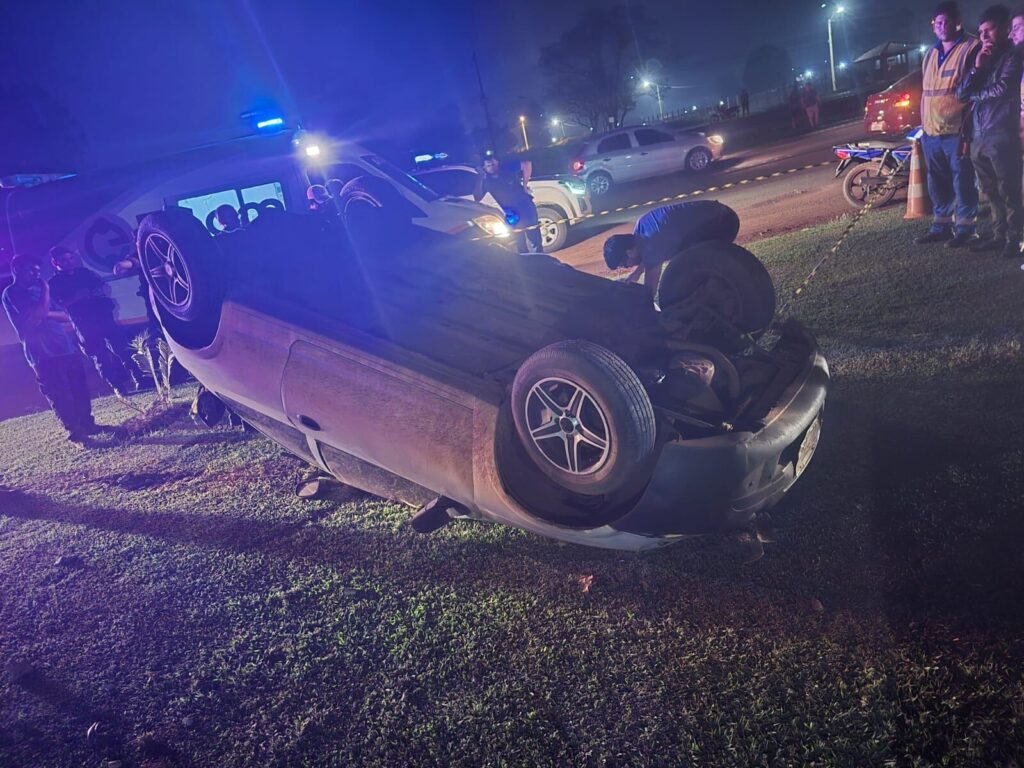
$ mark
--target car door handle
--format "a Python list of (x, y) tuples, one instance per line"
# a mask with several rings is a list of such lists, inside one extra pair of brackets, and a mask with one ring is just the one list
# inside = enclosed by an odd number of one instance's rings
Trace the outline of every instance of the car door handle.
[(312, 431), (320, 431), (321, 427), (317, 421), (308, 416), (300, 414), (297, 418), (300, 424)]

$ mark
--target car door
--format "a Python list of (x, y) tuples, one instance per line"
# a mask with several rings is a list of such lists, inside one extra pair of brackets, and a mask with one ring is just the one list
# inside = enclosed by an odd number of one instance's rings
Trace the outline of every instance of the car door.
[(587, 164), (592, 168), (591, 172), (599, 170), (609, 173), (615, 182), (628, 181), (640, 177), (636, 164), (637, 159), (636, 149), (629, 131), (623, 131), (608, 136), (598, 141), (595, 150), (595, 156)]
[(674, 135), (663, 130), (651, 128), (637, 128), (633, 132), (637, 147), (638, 159), (637, 163), (644, 177), (650, 177), (674, 172), (682, 170), (685, 165), (685, 151)]

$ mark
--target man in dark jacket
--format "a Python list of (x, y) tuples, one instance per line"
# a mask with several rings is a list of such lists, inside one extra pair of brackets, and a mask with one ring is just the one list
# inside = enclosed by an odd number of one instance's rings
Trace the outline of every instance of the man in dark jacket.
[(1020, 123), (1021, 65), (1019, 56), (1008, 39), (1010, 12), (1005, 6), (995, 4), (982, 13), (979, 28), (981, 46), (957, 91), (958, 99), (971, 105), (971, 157), (983, 191), (990, 200), (993, 214), (992, 237), (970, 246), (972, 251), (1001, 251), (1005, 257), (1019, 256), (1024, 217), (1022, 208)]
[(50, 249), (51, 262), (56, 272), (49, 282), (50, 295), (54, 303), (67, 313), (75, 328), (83, 350), (92, 358), (98, 372), (111, 388), (122, 395), (131, 391), (133, 382), (142, 383), (144, 376), (133, 359), (123, 333), (114, 318), (115, 304), (105, 293), (103, 280), (95, 273), (82, 265), (79, 255), (61, 245)]
[(16, 255), (10, 264), (15, 281), (2, 292), (2, 304), (23, 345), (25, 357), (35, 373), (40, 390), (49, 402), (72, 442), (87, 444), (89, 436), (101, 430), (91, 415), (91, 401), (87, 387), (84, 368), (65, 313), (53, 310), (48, 283), (42, 278), (39, 261), (25, 255)]
[(538, 227), (538, 215), (536, 206), (528, 188), (532, 172), (532, 161), (525, 160), (518, 163), (518, 172), (503, 168), (498, 158), (490, 152), (485, 157), (473, 196), (478, 203), (489, 193), (506, 214), (506, 220), (517, 232), (517, 247), (520, 253), (530, 252), (543, 253), (542, 235)]

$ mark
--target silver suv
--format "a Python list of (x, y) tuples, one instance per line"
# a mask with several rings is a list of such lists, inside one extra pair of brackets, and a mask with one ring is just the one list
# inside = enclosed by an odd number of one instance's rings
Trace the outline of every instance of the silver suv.
[(695, 132), (679, 132), (660, 127), (636, 127), (617, 131), (597, 137), (585, 144), (582, 151), (572, 162), (570, 168), (573, 174), (585, 181), (588, 191), (595, 196), (606, 194), (614, 184), (678, 172), (685, 170), (699, 172), (705, 170), (723, 154), (724, 142), (721, 136)]

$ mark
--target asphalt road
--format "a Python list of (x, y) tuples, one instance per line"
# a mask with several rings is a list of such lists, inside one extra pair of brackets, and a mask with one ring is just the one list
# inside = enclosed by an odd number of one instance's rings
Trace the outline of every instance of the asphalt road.
[(833, 160), (832, 145), (865, 139), (860, 120), (831, 127), (773, 144), (727, 154), (707, 172), (674, 174), (616, 187), (610, 194), (595, 203), (595, 211), (613, 210), (608, 215), (600, 216), (577, 225), (568, 247), (556, 253), (555, 257), (579, 269), (599, 273), (606, 272), (601, 253), (604, 238), (612, 234), (631, 231), (636, 219), (654, 205), (617, 213), (612, 209), (733, 183), (781, 172), (785, 175), (703, 194), (697, 199), (716, 199), (734, 208), (741, 217), (741, 229), (738, 241), (742, 243), (815, 225), (854, 211), (843, 199), (840, 180), (835, 179), (833, 165), (787, 173), (791, 169)]

